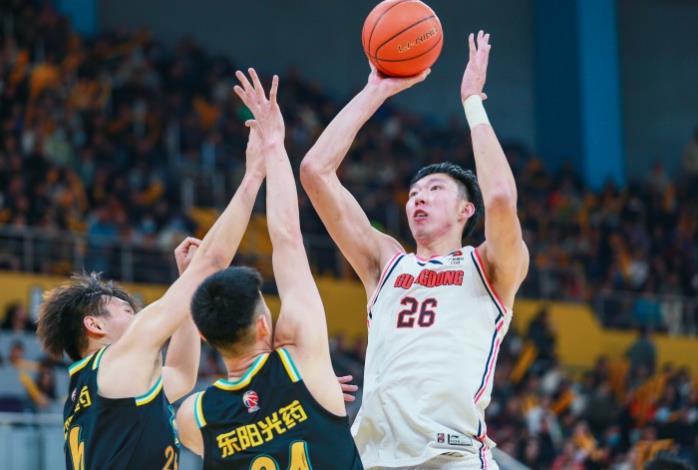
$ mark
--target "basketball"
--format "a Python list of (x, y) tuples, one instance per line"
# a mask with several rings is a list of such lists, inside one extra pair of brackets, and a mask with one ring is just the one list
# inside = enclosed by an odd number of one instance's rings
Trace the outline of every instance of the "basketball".
[(417, 75), (433, 65), (440, 55), (443, 43), (443, 34), (441, 24), (434, 11), (426, 4), (418, 0), (385, 0), (377, 5), (370, 13), (364, 23), (362, 34), (363, 48), (371, 63), (383, 74), (396, 77), (405, 77)]

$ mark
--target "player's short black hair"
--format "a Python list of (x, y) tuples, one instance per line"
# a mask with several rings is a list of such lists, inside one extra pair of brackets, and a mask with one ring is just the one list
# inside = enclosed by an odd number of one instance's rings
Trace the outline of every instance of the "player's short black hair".
[(427, 176), (432, 174), (441, 173), (446, 174), (456, 180), (464, 198), (475, 205), (475, 211), (472, 217), (467, 221), (463, 231), (463, 238), (467, 238), (472, 233), (483, 214), (484, 210), (484, 206), (481, 191), (475, 174), (470, 170), (466, 170), (459, 165), (449, 162), (442, 162), (428, 165), (420, 169), (415, 175), (410, 182), (410, 187), (418, 181)]
[(74, 361), (81, 359), (81, 351), (87, 347), (87, 337), (83, 322), (84, 317), (108, 315), (109, 313), (105, 306), (112, 296), (127, 302), (136, 312), (136, 304), (133, 298), (125, 291), (111, 281), (103, 281), (98, 273), (93, 273), (87, 274), (74, 274), (70, 282), (45, 293), (43, 302), (40, 308), (40, 313), (37, 328), (37, 335), (45, 351), (52, 356), (59, 358), (64, 352)]
[(191, 304), (191, 310), (195, 324), (205, 339), (221, 353), (228, 356), (234, 353), (237, 346), (243, 346), (255, 340), (250, 330), (262, 299), (260, 293), (262, 282), (261, 276), (257, 270), (247, 267), (230, 267), (213, 274), (203, 281), (194, 294)]
[(646, 464), (643, 470), (694, 470), (693, 466), (678, 458), (672, 455), (668, 455), (665, 453), (661, 453)]

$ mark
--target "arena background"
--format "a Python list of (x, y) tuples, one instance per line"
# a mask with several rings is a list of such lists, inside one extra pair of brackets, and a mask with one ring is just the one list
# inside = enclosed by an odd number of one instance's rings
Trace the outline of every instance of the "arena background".
[[(637, 468), (661, 451), (698, 465), (698, 85), (698, 0), (431, 0), (444, 26), (445, 48), (427, 81), (391, 100), (364, 130), (346, 165), (346, 179), (375, 224), (411, 243), (403, 220), (401, 187), (416, 163), (449, 158), (472, 168), (467, 131), (458, 97), (458, 85), (466, 61), (465, 38), (469, 31), (484, 29), (492, 33), (493, 48), (487, 85), (487, 109), (517, 177), (522, 220), (532, 255), (532, 269), (516, 305), (514, 324), (500, 356), (488, 421), (501, 450), (515, 460), (500, 460), (501, 468)], [(294, 169), (320, 129), (365, 81), (368, 70), (360, 45), (360, 29), (373, 1), (88, 0), (34, 1), (0, 1), (0, 320), (0, 460), (17, 469), (62, 469), (62, 421), (59, 415), (67, 388), (65, 362), (43, 356), (31, 331), (42, 292), (66, 280), (71, 270), (98, 270), (124, 283), (146, 303), (157, 297), (176, 274), (171, 250), (183, 235), (204, 233), (235, 188), (243, 161), (245, 111), (227, 90), (235, 67), (255, 66), (265, 75), (280, 73), (282, 105), (290, 131), (288, 146)], [(301, 196), (304, 235), (328, 313), (335, 369), (361, 377), (365, 335), (365, 294)], [(253, 264), (271, 279), (262, 194), (236, 263)], [(204, 349), (199, 389), (223, 372), (217, 357)], [(278, 306), (272, 281), (264, 289), (273, 310)], [(194, 456), (183, 454), (180, 469), (197, 468)], [(98, 134), (111, 145), (111, 154), (94, 142)], [(104, 129), (87, 124), (95, 115), (104, 120)], [(127, 201), (109, 199), (112, 191)]]

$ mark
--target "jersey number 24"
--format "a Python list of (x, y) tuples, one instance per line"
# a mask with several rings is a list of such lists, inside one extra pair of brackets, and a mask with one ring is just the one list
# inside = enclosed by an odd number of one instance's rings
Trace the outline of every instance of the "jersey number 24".
[[(290, 460), (288, 470), (311, 470), (311, 466), (309, 462), (308, 449), (307, 443), (304, 441), (296, 441), (291, 443), (289, 451), (290, 455)], [(268, 455), (258, 455), (252, 462), (250, 466), (250, 470), (279, 470), (278, 462), (272, 457)]]

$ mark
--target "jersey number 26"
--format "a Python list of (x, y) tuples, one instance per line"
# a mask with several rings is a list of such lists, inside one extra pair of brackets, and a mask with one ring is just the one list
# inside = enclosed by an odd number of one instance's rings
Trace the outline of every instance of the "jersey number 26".
[(408, 308), (399, 312), (397, 318), (397, 327), (400, 328), (428, 327), (432, 326), (435, 321), (436, 312), (435, 309), (439, 302), (434, 298), (426, 298), (421, 304), (421, 308), (419, 301), (412, 297), (404, 297), (400, 303)]

